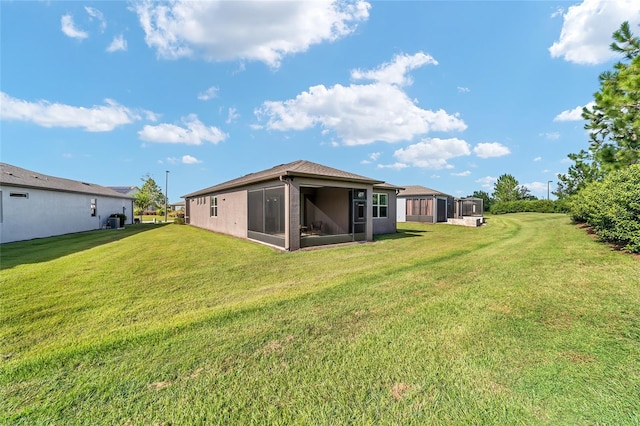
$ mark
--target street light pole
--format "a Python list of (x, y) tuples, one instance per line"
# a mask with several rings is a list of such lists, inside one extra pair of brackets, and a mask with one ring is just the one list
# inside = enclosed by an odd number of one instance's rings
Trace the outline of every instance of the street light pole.
[(551, 199), (550, 198), (549, 193), (549, 186), (552, 181), (550, 179), (547, 183), (547, 200)]
[(169, 172), (167, 169), (166, 173), (165, 192), (165, 206), (164, 210), (165, 216), (164, 222), (166, 223), (168, 219), (168, 209), (167, 211), (168, 205), (167, 207), (168, 201), (168, 176)]

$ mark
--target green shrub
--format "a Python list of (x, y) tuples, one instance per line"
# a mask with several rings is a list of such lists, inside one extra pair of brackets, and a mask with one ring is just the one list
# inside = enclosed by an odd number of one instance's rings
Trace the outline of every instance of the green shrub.
[(591, 183), (577, 194), (572, 197), (570, 201), (571, 210), (570, 214), (573, 220), (591, 226), (596, 234), (605, 241), (619, 245), (632, 252), (640, 253), (640, 164), (636, 164), (623, 169), (610, 172), (603, 181)]
[(493, 214), (502, 214), (524, 212), (532, 212), (547, 213), (562, 212), (563, 207), (562, 204), (557, 201), (551, 200), (518, 200), (514, 201), (497, 202), (492, 205), (490, 211)]
[(110, 217), (115, 217), (119, 218), (119, 227), (124, 227), (127, 217), (125, 214), (119, 213), (113, 213), (115, 214), (111, 214)]

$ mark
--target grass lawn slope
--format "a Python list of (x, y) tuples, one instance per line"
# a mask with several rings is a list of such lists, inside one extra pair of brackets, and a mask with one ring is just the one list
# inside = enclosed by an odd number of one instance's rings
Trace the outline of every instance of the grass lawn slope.
[(0, 246), (0, 424), (440, 424), (599, 424), (640, 425), (640, 259), (602, 245), (571, 223), (566, 215), (523, 213), (493, 217), (481, 228), (405, 223), (397, 234), (381, 237), (374, 242), (283, 254), (254, 243), (180, 225), (140, 225)]

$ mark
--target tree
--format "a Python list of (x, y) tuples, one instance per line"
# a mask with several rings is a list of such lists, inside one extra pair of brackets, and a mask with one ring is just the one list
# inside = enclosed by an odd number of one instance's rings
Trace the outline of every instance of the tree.
[(142, 215), (144, 211), (151, 208), (156, 209), (158, 205), (164, 202), (164, 196), (161, 189), (150, 175), (149, 173), (140, 179), (144, 182), (141, 189), (134, 195), (134, 206), (140, 210), (140, 215)]
[(514, 201), (522, 199), (530, 192), (525, 186), (521, 187), (515, 177), (509, 174), (504, 174), (499, 177), (494, 185), (493, 199), (497, 202), (501, 202)]
[(588, 183), (596, 181), (600, 179), (602, 174), (596, 162), (593, 161), (593, 157), (590, 152), (582, 150), (577, 154), (569, 154), (568, 157), (575, 162), (570, 166), (567, 173), (557, 175), (558, 181), (556, 191), (552, 192), (560, 199), (565, 199), (575, 194), (584, 188)]
[(600, 170), (601, 174), (584, 174), (587, 179), (600, 179), (610, 171), (626, 167), (640, 162), (640, 38), (634, 36), (630, 31), (628, 22), (624, 22), (619, 29), (613, 33), (614, 42), (610, 46), (613, 51), (623, 54), (627, 62), (619, 62), (614, 65), (613, 71), (605, 71), (599, 75), (600, 90), (594, 94), (595, 105), (590, 108), (584, 107), (582, 117), (588, 122), (585, 126), (590, 135), (589, 157), (582, 155), (579, 160), (590, 159), (592, 167)]

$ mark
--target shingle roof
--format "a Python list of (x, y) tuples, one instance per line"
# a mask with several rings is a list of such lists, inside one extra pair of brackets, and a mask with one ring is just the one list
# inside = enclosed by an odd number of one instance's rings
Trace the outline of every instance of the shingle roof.
[(124, 194), (128, 194), (132, 191), (140, 189), (136, 186), (107, 186), (107, 188), (111, 189), (119, 193)]
[(398, 193), (398, 197), (403, 197), (424, 196), (444, 196), (451, 197), (451, 195), (429, 188), (423, 186), (415, 185), (410, 186), (406, 186), (404, 190), (402, 190)]
[(197, 196), (229, 189), (236, 188), (277, 178), (287, 176), (296, 177), (294, 176), (320, 178), (371, 184), (381, 184), (383, 181), (373, 179), (304, 160), (300, 160), (290, 163), (279, 165), (263, 171), (248, 174), (238, 178), (210, 187), (182, 196), (185, 198)]
[(374, 189), (380, 189), (399, 190), (404, 190), (405, 188), (394, 185), (389, 183), (384, 182), (379, 184), (374, 184)]
[(106, 187), (95, 184), (51, 176), (24, 169), (5, 163), (0, 163), (0, 184), (7, 186), (11, 186), (49, 190), (79, 193), (94, 195), (100, 195), (119, 198), (132, 199), (132, 197), (126, 196)]

